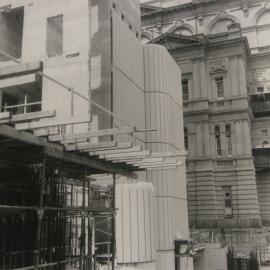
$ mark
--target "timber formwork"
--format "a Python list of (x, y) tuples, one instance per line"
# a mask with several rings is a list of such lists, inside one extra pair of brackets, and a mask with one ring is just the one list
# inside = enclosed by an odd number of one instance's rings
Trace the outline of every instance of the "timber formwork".
[[(61, 150), (58, 145), (48, 143), (43, 139), (37, 138), (32, 134), (23, 132), (19, 133), (13, 128), (5, 126), (0, 126), (0, 269), (19, 269), (23, 270), (40, 269), (61, 269), (76, 270), (97, 269), (98, 265), (106, 266), (106, 269), (114, 269), (115, 245), (114, 219), (115, 215), (115, 174), (117, 170), (117, 166), (112, 167), (97, 160), (89, 159), (89, 164), (78, 155), (78, 160), (74, 163), (74, 156)], [(97, 184), (92, 176), (99, 173), (109, 173), (113, 175), (112, 184), (101, 186)], [(122, 167), (120, 171), (125, 171)]]

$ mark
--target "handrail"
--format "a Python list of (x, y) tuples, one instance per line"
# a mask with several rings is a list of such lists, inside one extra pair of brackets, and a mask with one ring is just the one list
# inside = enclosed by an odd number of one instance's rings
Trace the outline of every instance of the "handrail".
[(0, 106), (3, 107), (4, 109), (8, 109), (17, 108), (30, 106), (39, 105), (43, 103), (41, 102), (31, 102), (33, 103), (20, 104), (16, 105), (4, 106)]

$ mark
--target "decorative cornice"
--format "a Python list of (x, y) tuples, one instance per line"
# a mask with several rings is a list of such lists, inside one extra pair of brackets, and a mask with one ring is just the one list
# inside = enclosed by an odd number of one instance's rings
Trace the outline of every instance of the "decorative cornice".
[[(193, 1), (189, 3), (176, 5), (171, 7), (161, 8), (158, 10), (142, 15), (142, 18), (145, 18), (154, 15), (162, 15), (160, 14), (171, 12), (177, 10), (192, 8), (196, 7), (198, 8), (206, 4), (221, 1), (219, 0), (193, 0)], [(143, 6), (146, 7), (146, 5)]]
[[(225, 39), (223, 36), (225, 34), (219, 35), (210, 35), (206, 36), (200, 35), (191, 36), (191, 37), (182, 35), (165, 33), (150, 42), (152, 44), (161, 44), (163, 40), (166, 44), (169, 40), (179, 41), (184, 41), (184, 44), (182, 44), (173, 48), (166, 48), (171, 52), (185, 50), (189, 48), (201, 47), (201, 48), (205, 49), (209, 48), (222, 47), (239, 43), (242, 43), (245, 49), (248, 58), (252, 55), (251, 54), (247, 38), (245, 37), (237, 37), (231, 38), (228, 34)], [(185, 43), (189, 41), (191, 43), (185, 44)], [(220, 39), (217, 37), (221, 37)]]

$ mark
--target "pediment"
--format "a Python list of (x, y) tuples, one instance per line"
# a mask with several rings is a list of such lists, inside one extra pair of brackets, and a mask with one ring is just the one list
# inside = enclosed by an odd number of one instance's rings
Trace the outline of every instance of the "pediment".
[(155, 44), (162, 45), (168, 49), (172, 49), (176, 48), (185, 47), (191, 46), (204, 44), (204, 40), (199, 38), (181, 35), (180, 34), (176, 34), (166, 33), (168, 34), (163, 34), (151, 41), (151, 44)]
[(145, 5), (141, 5), (141, 16), (142, 16), (153, 13), (153, 12), (161, 10), (161, 8), (153, 6)]

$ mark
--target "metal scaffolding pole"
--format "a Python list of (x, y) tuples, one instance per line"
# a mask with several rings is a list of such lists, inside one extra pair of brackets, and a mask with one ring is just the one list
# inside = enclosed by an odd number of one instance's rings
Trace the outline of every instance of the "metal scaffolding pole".
[(112, 270), (115, 270), (115, 263), (116, 247), (115, 230), (115, 212), (116, 210), (115, 206), (115, 202), (116, 184), (116, 176), (117, 175), (113, 174), (113, 183), (112, 200), (112, 207), (114, 211), (113, 213), (112, 220), (112, 235), (111, 239), (112, 245)]
[(46, 156), (44, 156), (43, 161), (43, 165), (41, 170), (40, 181), (39, 200), (39, 207), (37, 211), (37, 217), (38, 219), (36, 237), (36, 244), (35, 259), (34, 266), (35, 264), (35, 269), (38, 270), (38, 266), (40, 263), (40, 258), (41, 238), (41, 226), (44, 213), (43, 204), (43, 194), (45, 185), (46, 177)]

